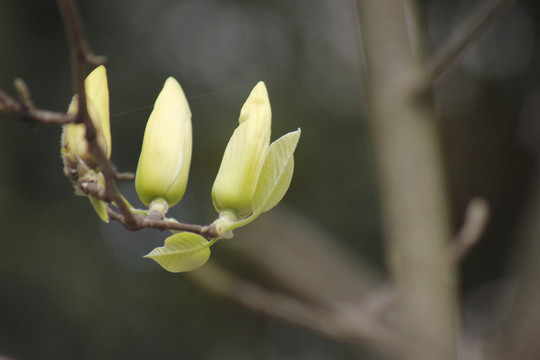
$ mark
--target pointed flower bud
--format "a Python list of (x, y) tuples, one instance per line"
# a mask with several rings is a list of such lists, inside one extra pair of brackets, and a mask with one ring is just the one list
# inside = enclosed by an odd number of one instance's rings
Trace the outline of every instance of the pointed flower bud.
[(181, 87), (173, 77), (169, 77), (166, 81), (162, 90), (157, 99), (153, 110), (146, 126), (135, 182), (137, 193), (144, 204), (149, 205), (153, 202), (162, 205), (164, 199), (169, 207), (179, 202), (183, 196), (186, 188), (191, 158), (192, 146), (192, 137), (191, 114), (187, 100)]
[(252, 212), (252, 199), (265, 158), (269, 149), (271, 126), (271, 111), (269, 99), (264, 82), (259, 82), (254, 88), (243, 106), (240, 114), (239, 125), (233, 134), (226, 148), (212, 191), (213, 204), (218, 212), (232, 212), (238, 218), (248, 215)]
[[(111, 151), (111, 140), (109, 110), (109, 96), (106, 70), (104, 66), (99, 66), (87, 76), (85, 80), (85, 88), (88, 113), (97, 131), (97, 141), (102, 150), (110, 157)], [(64, 125), (62, 140), (62, 154), (64, 158), (65, 165), (72, 168), (76, 167), (77, 159), (84, 161), (90, 168), (95, 168), (97, 164), (95, 160), (88, 150), (88, 146), (85, 136), (86, 130), (84, 124), (72, 124)], [(78, 110), (78, 99), (76, 94), (73, 98), (67, 113), (75, 114)]]

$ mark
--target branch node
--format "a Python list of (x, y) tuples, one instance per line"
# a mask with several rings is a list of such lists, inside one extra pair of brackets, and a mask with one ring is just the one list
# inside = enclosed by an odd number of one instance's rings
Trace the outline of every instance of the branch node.
[(31, 98), (31, 94), (29, 88), (24, 80), (20, 78), (16, 78), (14, 81), (14, 87), (17, 92), (18, 96), (24, 107), (28, 109), (34, 109), (34, 104)]

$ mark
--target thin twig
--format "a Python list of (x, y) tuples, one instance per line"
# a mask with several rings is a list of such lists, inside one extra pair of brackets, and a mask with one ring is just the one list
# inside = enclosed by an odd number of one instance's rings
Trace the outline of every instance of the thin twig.
[(265, 315), (274, 317), (308, 329), (340, 342), (358, 345), (368, 344), (384, 352), (398, 354), (403, 347), (393, 331), (384, 327), (379, 323), (356, 309), (344, 307), (330, 308), (312, 305), (289, 295), (272, 291), (237, 276), (233, 274), (214, 262), (209, 262), (201, 269), (188, 274), (190, 278), (210, 292), (235, 302), (247, 308)]
[(455, 27), (453, 31), (428, 60), (426, 65), (433, 82), (437, 80), (448, 70), (455, 65), (468, 48), (484, 35), (490, 28), (495, 23), (508, 11), (516, 0), (487, 0), (476, 9), (469, 14), (462, 23)]
[(135, 227), (130, 227), (126, 226), (126, 221), (123, 215), (108, 207), (107, 209), (109, 217), (125, 226), (127, 230), (136, 231), (147, 228), (157, 229), (163, 231), (183, 231), (198, 234), (208, 239), (214, 239), (219, 237), (214, 226), (210, 225), (205, 226), (162, 220), (154, 219), (148, 216), (140, 215), (134, 215), (136, 220)]
[(24, 120), (32, 121), (45, 124), (49, 124), (62, 125), (74, 122), (75, 120), (75, 116), (71, 114), (40, 109), (38, 109), (33, 106), (29, 106), (7, 94), (7, 93), (0, 89), (0, 110), (14, 115)]
[(473, 198), (468, 205), (465, 214), (464, 222), (462, 226), (447, 246), (448, 254), (451, 260), (457, 263), (464, 259), (469, 252), (479, 241), (488, 221), (489, 215), (489, 206), (486, 200), (482, 198)]

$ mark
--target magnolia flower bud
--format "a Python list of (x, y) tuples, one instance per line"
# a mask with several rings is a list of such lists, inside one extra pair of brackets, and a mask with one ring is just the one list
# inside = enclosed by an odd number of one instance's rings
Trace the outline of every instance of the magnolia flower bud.
[(254, 88), (243, 106), (240, 114), (239, 125), (234, 132), (225, 150), (221, 165), (215, 180), (212, 191), (213, 204), (218, 212), (231, 212), (238, 218), (248, 215), (252, 212), (252, 200), (262, 166), (269, 147), (271, 127), (271, 108), (266, 88), (264, 82), (259, 82)]
[(183, 196), (186, 188), (191, 158), (192, 144), (191, 112), (182, 88), (174, 78), (169, 77), (166, 81), (162, 90), (157, 99), (153, 110), (146, 126), (135, 182), (137, 193), (144, 204), (149, 205), (155, 201), (162, 202), (163, 198), (167, 202), (168, 206), (172, 206), (179, 202)]
[[(111, 140), (109, 110), (109, 96), (106, 70), (104, 66), (99, 66), (86, 77), (85, 82), (85, 89), (88, 113), (96, 129), (98, 146), (99, 145), (109, 159), (111, 152)], [(72, 123), (64, 126), (62, 138), (62, 154), (67, 167), (75, 168), (77, 163), (77, 159), (84, 161), (91, 169), (97, 166), (96, 161), (92, 155), (88, 152), (88, 144), (85, 137), (86, 133), (86, 129), (84, 124), (76, 124)], [(78, 98), (76, 94), (73, 98), (67, 113), (75, 114), (78, 110)]]

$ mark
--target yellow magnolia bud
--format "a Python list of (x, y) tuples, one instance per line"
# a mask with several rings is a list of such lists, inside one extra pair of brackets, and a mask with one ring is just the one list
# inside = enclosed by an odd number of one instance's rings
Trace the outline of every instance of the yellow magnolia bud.
[(192, 144), (191, 112), (182, 88), (173, 77), (169, 77), (166, 81), (162, 90), (157, 99), (153, 110), (146, 126), (135, 182), (137, 192), (142, 202), (147, 205), (155, 201), (164, 199), (170, 207), (179, 202), (183, 196), (186, 188), (191, 158)]
[(254, 88), (243, 106), (240, 114), (239, 125), (234, 132), (226, 148), (212, 191), (213, 204), (218, 212), (228, 211), (239, 217), (249, 215), (252, 211), (251, 205), (253, 196), (258, 180), (260, 172), (269, 147), (271, 127), (271, 108), (266, 88), (264, 82), (259, 82)]
[[(109, 110), (109, 96), (106, 70), (104, 66), (99, 66), (87, 76), (85, 80), (85, 88), (88, 113), (97, 131), (97, 143), (106, 154), (109, 159), (111, 152), (111, 140)], [(68, 166), (75, 167), (78, 158), (84, 161), (89, 167), (94, 168), (96, 165), (96, 160), (88, 153), (88, 145), (85, 137), (86, 129), (84, 124), (69, 124), (64, 126), (62, 138), (62, 153)], [(75, 114), (78, 110), (78, 99), (76, 94), (73, 98), (67, 113)]]

